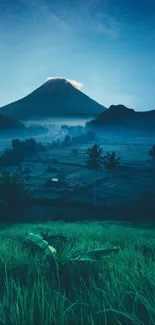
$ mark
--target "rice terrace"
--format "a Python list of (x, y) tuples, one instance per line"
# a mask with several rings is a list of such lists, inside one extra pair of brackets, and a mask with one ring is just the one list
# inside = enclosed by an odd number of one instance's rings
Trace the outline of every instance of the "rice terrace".
[[(122, 207), (128, 207), (128, 210), (136, 204), (136, 215), (139, 204), (140, 214), (144, 212), (152, 202), (152, 197), (154, 194), (154, 186), (155, 178), (154, 165), (151, 158), (148, 154), (148, 150), (152, 147), (153, 139), (145, 137), (134, 139), (127, 137), (125, 140), (120, 137), (113, 138), (107, 137), (97, 139), (97, 143), (103, 148), (103, 153), (115, 151), (121, 158), (121, 163), (118, 167), (114, 179), (112, 174), (105, 169), (97, 171), (87, 167), (87, 148), (93, 146), (94, 142), (90, 141), (85, 144), (76, 145), (71, 145), (64, 147), (48, 148), (48, 138), (42, 137), (42, 142), (46, 147), (46, 151), (37, 153), (34, 158), (28, 157), (18, 166), (0, 167), (1, 172), (6, 171), (20, 174), (20, 178), (24, 181), (27, 187), (31, 190), (35, 205), (40, 204), (48, 201), (49, 206), (46, 212), (49, 217), (53, 210), (52, 206), (57, 205), (57, 212), (61, 217), (61, 206), (57, 201), (63, 201), (65, 205), (76, 204), (78, 209), (80, 203), (90, 207), (92, 211), (93, 197), (93, 183), (95, 177), (96, 185), (96, 207), (102, 207), (102, 219), (108, 213), (112, 219), (115, 218), (113, 210), (111, 215), (111, 208), (118, 209)], [(145, 196), (145, 202), (143, 199)]]

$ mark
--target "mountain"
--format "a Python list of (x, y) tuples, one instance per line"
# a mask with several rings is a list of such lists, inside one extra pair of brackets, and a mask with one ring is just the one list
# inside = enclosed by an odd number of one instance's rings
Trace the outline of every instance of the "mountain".
[(41, 86), (31, 93), (25, 97), (21, 99), (0, 108), (0, 114), (4, 114), (16, 119), (25, 120), (44, 118), (57, 117), (72, 117), (78, 116), (85, 117), (96, 116), (106, 109), (106, 108), (95, 101), (79, 90), (74, 86), (67, 79), (63, 78), (54, 78), (48, 80)]
[(116, 133), (132, 133), (136, 134), (143, 133), (150, 133), (154, 132), (155, 134), (155, 110), (139, 112), (132, 109), (128, 108), (123, 105), (111, 105), (108, 109), (101, 113), (98, 117), (91, 121), (86, 124), (86, 126), (92, 129), (109, 132)]

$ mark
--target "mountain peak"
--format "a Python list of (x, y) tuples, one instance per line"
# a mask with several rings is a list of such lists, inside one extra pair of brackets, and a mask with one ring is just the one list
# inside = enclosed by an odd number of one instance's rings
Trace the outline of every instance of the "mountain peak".
[(136, 112), (134, 110), (129, 108), (124, 105), (120, 104), (116, 105), (111, 105), (109, 108), (110, 111), (117, 111), (117, 113), (121, 113)]
[(80, 91), (83, 85), (80, 83), (66, 78), (56, 77), (49, 77), (45, 83), (31, 93), (25, 97), (15, 102), (0, 108), (0, 113), (10, 116), (10, 117), (22, 120), (31, 119), (31, 118), (35, 119), (55, 117), (68, 117), (79, 116), (83, 117), (85, 116), (89, 117), (96, 116), (106, 109), (106, 108), (95, 101), (81, 91)]
[(81, 90), (83, 88), (83, 84), (74, 80), (69, 79), (62, 77), (51, 77), (47, 78), (47, 79), (44, 85), (49, 85), (60, 84), (58, 85), (62, 84), (61, 85), (69, 84), (76, 88), (76, 89)]
[(47, 84), (47, 85), (49, 84), (53, 85), (52, 84), (60, 83), (63, 84), (67, 83), (67, 79), (66, 78), (56, 77), (49, 77), (48, 79), (47, 77), (46, 83), (45, 81), (44, 85)]

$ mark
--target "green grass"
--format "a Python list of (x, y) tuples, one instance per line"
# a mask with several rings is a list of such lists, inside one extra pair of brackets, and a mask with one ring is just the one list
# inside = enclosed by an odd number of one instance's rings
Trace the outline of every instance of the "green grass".
[[(112, 226), (105, 227), (101, 226), (96, 223), (78, 223), (74, 224), (59, 222), (49, 222), (45, 224), (18, 224), (0, 232), (0, 324), (23, 325), (29, 324), (50, 325), (68, 325), (73, 324), (77, 325), (114, 324), (155, 324), (155, 283), (154, 279), (155, 271), (155, 242), (154, 229), (144, 229), (120, 226)], [(53, 235), (63, 235), (70, 239), (66, 246), (57, 242), (49, 244), (55, 245), (58, 252), (57, 262), (59, 267), (57, 268), (43, 259), (43, 255), (39, 252), (35, 252), (31, 244), (26, 242), (24, 238), (25, 232), (33, 232), (39, 235), (40, 229), (44, 230), (48, 229), (48, 234)], [(109, 248), (115, 246), (121, 249), (117, 255), (112, 254), (97, 262), (75, 261), (70, 261), (77, 253), (98, 248)]]

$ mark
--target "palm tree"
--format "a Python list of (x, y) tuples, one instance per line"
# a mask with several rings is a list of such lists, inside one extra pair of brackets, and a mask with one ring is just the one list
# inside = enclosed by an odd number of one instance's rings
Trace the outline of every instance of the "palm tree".
[(121, 157), (116, 158), (116, 153), (113, 151), (111, 154), (109, 153), (108, 152), (104, 158), (104, 165), (108, 171), (113, 172), (113, 176), (115, 179), (115, 174), (116, 170), (120, 164)]
[[(103, 163), (103, 156), (102, 158), (103, 149), (101, 148), (96, 144), (95, 145), (89, 148), (88, 148), (87, 152), (88, 158), (87, 162), (88, 168), (90, 168), (96, 171), (99, 170), (101, 170), (101, 166)], [(96, 182), (94, 177), (94, 205), (96, 205)]]
[(153, 145), (151, 149), (150, 148), (148, 152), (149, 156), (153, 157), (152, 158), (153, 163), (155, 160), (155, 145)]

